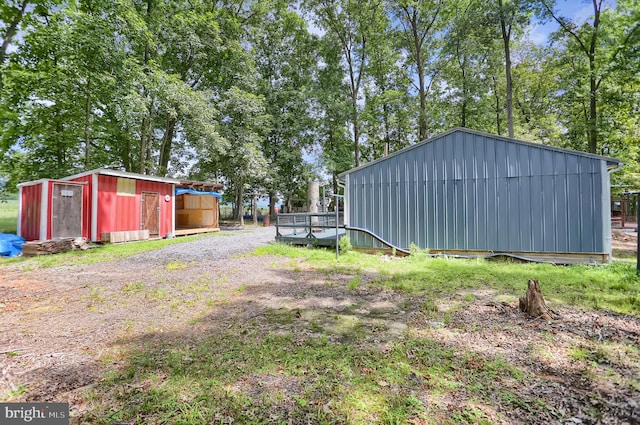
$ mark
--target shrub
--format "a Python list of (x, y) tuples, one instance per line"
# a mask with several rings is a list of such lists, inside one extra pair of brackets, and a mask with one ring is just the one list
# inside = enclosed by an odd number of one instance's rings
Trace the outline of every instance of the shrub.
[(339, 250), (342, 254), (343, 253), (349, 252), (352, 248), (352, 246), (350, 240), (348, 236), (344, 236), (340, 238), (339, 243)]

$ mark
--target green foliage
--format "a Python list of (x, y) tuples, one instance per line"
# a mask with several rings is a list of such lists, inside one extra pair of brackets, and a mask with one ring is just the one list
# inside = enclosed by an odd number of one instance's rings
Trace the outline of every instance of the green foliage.
[(346, 253), (352, 250), (352, 246), (349, 237), (345, 235), (340, 238), (339, 243), (339, 252), (342, 253)]
[[(331, 176), (334, 191), (339, 191), (335, 176), (361, 162), (375, 159), (457, 125), (502, 134), (507, 129), (508, 92), (512, 93), (513, 125), (517, 138), (618, 157), (625, 166), (611, 177), (615, 185), (632, 189), (640, 185), (640, 149), (638, 145), (640, 84), (638, 55), (640, 6), (631, 0), (594, 4), (593, 17), (578, 22), (558, 14), (555, 1), (413, 1), (367, 2), (306, 0), (298, 5), (273, 0), (216, 2), (192, 1), (63, 2), (50, 0), (23, 3), (11, 0), (0, 5), (0, 33), (4, 41), (0, 57), (0, 174), (10, 188), (23, 181), (59, 177), (92, 168), (107, 167), (151, 174), (182, 176), (223, 181), (234, 202), (241, 205), (244, 194), (255, 191), (292, 200), (311, 177), (325, 172)], [(560, 26), (548, 45), (535, 44), (526, 29), (553, 20)], [(504, 40), (510, 49), (512, 86), (507, 84)], [(318, 30), (310, 31), (310, 20)]]

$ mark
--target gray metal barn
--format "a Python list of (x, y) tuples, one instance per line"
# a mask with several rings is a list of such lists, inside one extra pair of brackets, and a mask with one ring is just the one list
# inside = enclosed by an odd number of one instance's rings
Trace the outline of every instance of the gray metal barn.
[[(616, 159), (512, 139), (462, 128), (455, 128), (445, 133), (339, 175), (345, 185), (345, 223), (347, 227), (365, 229), (396, 248), (408, 248), (413, 243), (432, 252), (479, 255), (505, 254), (561, 262), (608, 262), (611, 252), (610, 192), (610, 175), (621, 163)], [(359, 247), (385, 247), (367, 232), (350, 230), (352, 245)]]

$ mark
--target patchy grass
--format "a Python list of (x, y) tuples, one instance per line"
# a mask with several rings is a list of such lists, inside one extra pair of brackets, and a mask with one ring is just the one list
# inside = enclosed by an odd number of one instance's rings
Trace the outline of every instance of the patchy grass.
[(0, 233), (7, 233), (16, 234), (17, 230), (18, 210), (18, 201), (15, 199), (11, 199), (4, 202), (0, 202)]
[[(526, 290), (526, 282), (531, 278), (539, 280), (545, 297), (549, 303), (562, 303), (592, 310), (607, 309), (618, 313), (640, 315), (640, 278), (636, 277), (635, 263), (617, 262), (602, 266), (575, 265), (569, 266), (556, 266), (548, 264), (526, 263), (517, 263), (498, 261), (434, 258), (419, 254), (404, 258), (379, 256), (348, 251), (336, 263), (334, 253), (329, 250), (298, 248), (282, 244), (272, 244), (256, 249), (256, 255), (279, 255), (294, 258), (304, 258), (306, 264), (317, 270), (328, 273), (369, 270), (380, 275), (374, 283), (379, 287), (417, 295), (433, 294), (437, 295), (448, 294), (475, 288), (492, 289), (511, 297), (522, 296)], [(466, 294), (467, 301), (473, 301), (473, 294)]]
[[(100, 262), (106, 262), (121, 259), (145, 252), (157, 250), (169, 245), (189, 242), (205, 238), (210, 238), (224, 236), (224, 234), (216, 233), (211, 234), (188, 236), (178, 238), (144, 241), (138, 241), (119, 244), (107, 244), (83, 251), (70, 251), (63, 253), (51, 255), (44, 255), (33, 257), (25, 257), (23, 256), (0, 260), (0, 267), (7, 265), (18, 265), (24, 270), (32, 270), (38, 268), (47, 268), (51, 267), (87, 264), (92, 264)], [(189, 265), (173, 261), (167, 264), (167, 270), (182, 270)]]
[[(591, 418), (604, 423), (610, 418), (627, 419), (624, 405), (618, 413), (603, 408), (611, 394), (599, 395), (597, 388), (614, 388), (620, 399), (635, 399), (640, 389), (640, 349), (625, 336), (623, 327), (603, 337), (593, 323), (593, 316), (619, 318), (606, 310), (640, 317), (639, 286), (633, 264), (618, 263), (598, 267), (582, 266), (558, 267), (545, 264), (524, 264), (470, 260), (433, 259), (421, 253), (405, 258), (393, 258), (349, 252), (336, 263), (333, 252), (274, 244), (257, 249), (256, 255), (284, 255), (292, 261), (270, 262), (282, 281), (259, 288), (242, 283), (218, 295), (225, 301), (206, 305), (212, 315), (202, 314), (190, 321), (189, 326), (169, 334), (154, 332), (125, 341), (118, 347), (119, 359), (96, 386), (84, 395), (89, 408), (80, 419), (82, 423), (197, 423), (434, 424), (562, 423)], [(573, 305), (590, 313), (575, 313), (584, 323), (573, 323), (574, 329), (523, 319), (516, 313), (502, 313), (485, 304), (487, 299), (515, 302), (531, 277), (538, 279), (551, 306)], [(300, 292), (283, 294), (271, 307), (259, 308), (259, 301), (273, 298), (289, 276)], [(198, 294), (209, 289), (209, 277), (183, 287), (185, 293)], [(126, 293), (145, 292), (141, 284), (129, 283), (120, 289)], [(160, 303), (170, 294), (155, 291), (144, 295)], [(216, 318), (215, 309), (236, 312)], [(308, 282), (314, 280), (325, 283), (314, 290)], [(320, 308), (309, 301), (325, 302)]]

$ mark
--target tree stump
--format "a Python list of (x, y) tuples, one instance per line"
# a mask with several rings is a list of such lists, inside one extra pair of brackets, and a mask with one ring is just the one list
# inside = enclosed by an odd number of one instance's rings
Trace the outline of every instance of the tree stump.
[(524, 297), (519, 298), (519, 310), (526, 313), (531, 317), (536, 318), (541, 318), (545, 320), (551, 320), (557, 317), (557, 316), (546, 304), (541, 291), (539, 282), (534, 279), (529, 279), (527, 292)]

